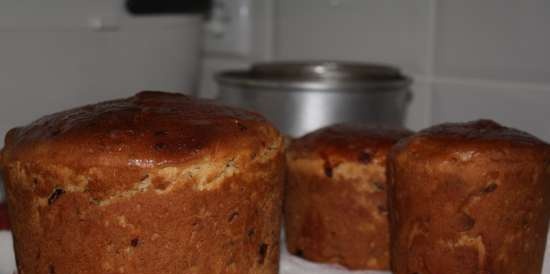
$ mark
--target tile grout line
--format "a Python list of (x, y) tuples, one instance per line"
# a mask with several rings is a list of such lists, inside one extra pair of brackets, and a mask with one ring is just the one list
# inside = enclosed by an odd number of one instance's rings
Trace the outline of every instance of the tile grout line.
[(264, 54), (264, 58), (268, 61), (274, 59), (275, 43), (275, 31), (276, 19), (275, 0), (266, 0), (265, 4), (269, 18), (267, 19), (268, 23), (267, 30), (269, 33), (267, 34), (266, 51)]
[(481, 78), (463, 77), (442, 76), (436, 77), (429, 77), (428, 75), (412, 74), (413, 79), (417, 80), (421, 82), (436, 84), (475, 85), (475, 86), (496, 88), (509, 89), (519, 89), (529, 91), (550, 91), (550, 84), (542, 83), (536, 83), (517, 81), (506, 81), (486, 79)]
[(270, 61), (275, 60), (278, 56), (278, 42), (279, 44), (278, 29), (277, 19), (279, 16), (279, 3), (277, 3), (277, 0), (268, 0), (269, 2), (269, 6), (271, 19), (270, 26), (270, 45), (268, 60)]
[(435, 76), (434, 76), (436, 52), (436, 38), (437, 8), (437, 0), (429, 0), (428, 28), (428, 38), (427, 49), (428, 53), (427, 58), (426, 76), (425, 80), (428, 85), (428, 92), (426, 109), (423, 114), (423, 119), (427, 126), (432, 125), (433, 119), (433, 107), (434, 85), (433, 85)]
[(433, 79), (434, 75), (435, 59), (436, 43), (435, 38), (436, 40), (436, 23), (437, 19), (436, 14), (437, 7), (436, 0), (429, 0), (428, 29), (428, 40), (427, 47), (428, 53), (426, 62), (427, 68), (426, 66), (426, 71), (427, 79), (429, 80)]
[(439, 77), (436, 77), (431, 80), (435, 83), (457, 84), (470, 85), (475, 85), (483, 87), (487, 87), (507, 89), (523, 89), (533, 91), (550, 91), (550, 84), (538, 83), (525, 82), (519, 81), (508, 81), (485, 79), (480, 78), (462, 77), (458, 77), (443, 76)]

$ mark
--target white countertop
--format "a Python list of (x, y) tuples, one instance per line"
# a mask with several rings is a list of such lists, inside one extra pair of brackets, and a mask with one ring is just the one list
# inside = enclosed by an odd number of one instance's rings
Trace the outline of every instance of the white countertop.
[[(281, 256), (281, 260), (280, 273), (283, 274), (358, 274), (389, 274), (389, 272), (373, 271), (348, 271), (340, 267), (336, 266), (318, 264), (309, 262), (297, 257), (291, 255), (287, 252), (285, 247), (283, 245)], [(0, 274), (12, 274), (15, 269), (15, 263), (12, 245), (11, 233), (7, 231), (0, 231)], [(545, 255), (543, 274), (550, 274), (550, 260), (548, 252)], [(547, 241), (547, 251), (550, 246)]]

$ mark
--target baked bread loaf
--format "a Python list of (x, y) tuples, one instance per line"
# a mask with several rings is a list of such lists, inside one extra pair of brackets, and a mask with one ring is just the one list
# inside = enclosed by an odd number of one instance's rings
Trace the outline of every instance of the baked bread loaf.
[(5, 146), (1, 154), (1, 163), (5, 180), (19, 274), (108, 273), (149, 274), (153, 273), (172, 274), (253, 273), (278, 274), (279, 238), (284, 168), (283, 139), (275, 129), (259, 115), (241, 110), (217, 105), (209, 101), (195, 100), (183, 95), (157, 92), (142, 92), (130, 98), (90, 105), (46, 116), (25, 127), (13, 129), (7, 134)]
[(389, 269), (389, 233), (386, 200), (386, 179), (385, 170), (387, 153), (392, 145), (399, 139), (409, 135), (410, 131), (399, 129), (383, 129), (354, 124), (339, 124), (318, 130), (292, 142), (287, 153), (288, 173), (285, 203), (285, 213), (286, 241), (289, 252), (313, 261), (339, 264), (351, 269)]
[(392, 149), (388, 162), (389, 198), (392, 245), (392, 268), (394, 274), (429, 273), (462, 274), (540, 274), (544, 255), (550, 210), (550, 154), (549, 145), (526, 133), (502, 126), (488, 119), (474, 122), (443, 124), (421, 131), (416, 135), (400, 142)]

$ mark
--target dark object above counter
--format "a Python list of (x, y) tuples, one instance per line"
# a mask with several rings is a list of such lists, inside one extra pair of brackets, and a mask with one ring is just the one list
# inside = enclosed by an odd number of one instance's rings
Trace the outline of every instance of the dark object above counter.
[(212, 0), (126, 0), (126, 8), (130, 14), (139, 15), (171, 14), (206, 14), (210, 11), (212, 4)]

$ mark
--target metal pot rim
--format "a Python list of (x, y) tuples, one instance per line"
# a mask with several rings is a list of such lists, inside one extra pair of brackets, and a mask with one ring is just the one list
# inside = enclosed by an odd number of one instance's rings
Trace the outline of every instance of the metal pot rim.
[(237, 75), (232, 72), (224, 72), (216, 75), (215, 78), (217, 82), (223, 85), (227, 85), (245, 88), (254, 88), (285, 89), (314, 90), (333, 90), (335, 89), (373, 91), (381, 91), (406, 88), (412, 84), (412, 78), (406, 77), (402, 80), (383, 83), (361, 82), (357, 82), (313, 81), (284, 81), (268, 80), (247, 78), (246, 75)]
[(221, 72), (215, 75), (215, 79), (220, 84), (248, 88), (288, 89), (308, 90), (347, 90), (380, 91), (400, 89), (405, 88), (410, 86), (412, 82), (411, 78), (404, 75), (396, 68), (391, 66), (380, 64), (325, 61), (312, 61), (310, 62), (282, 62), (260, 63), (254, 64), (249, 70), (233, 70)]

